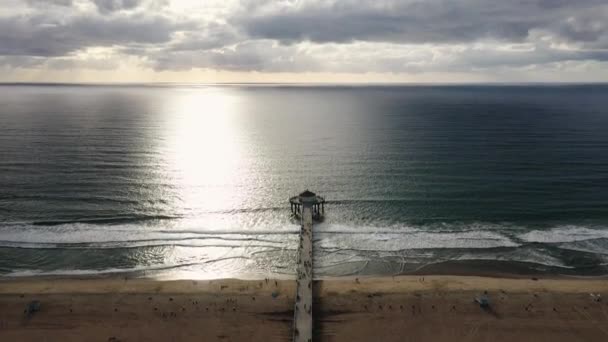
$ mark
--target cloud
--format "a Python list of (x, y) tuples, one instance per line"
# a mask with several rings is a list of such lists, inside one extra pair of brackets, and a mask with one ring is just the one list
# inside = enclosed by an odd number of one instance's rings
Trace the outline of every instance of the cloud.
[(197, 30), (184, 32), (180, 38), (167, 47), (172, 51), (184, 51), (207, 50), (229, 46), (244, 40), (237, 30), (230, 26), (225, 24), (215, 22), (211, 22), (204, 25), (202, 24), (197, 27)]
[(60, 6), (69, 7), (73, 5), (73, 0), (26, 0), (27, 3), (31, 5), (38, 6)]
[(140, 44), (160, 44), (169, 42), (174, 32), (183, 29), (192, 28), (193, 23), (177, 23), (165, 17), (158, 16), (125, 15), (109, 17), (90, 15), (80, 15), (64, 20), (44, 15), (31, 16), (33, 17), (16, 16), (0, 19), (0, 55), (11, 56), (45, 56), (49, 57), (64, 56), (76, 51), (89, 47)]
[(141, 4), (141, 0), (92, 0), (98, 9), (102, 13), (107, 13), (124, 10), (133, 9)]
[[(500, 68), (523, 69), (559, 63), (571, 67), (593, 61), (601, 63), (608, 61), (608, 3), (604, 0), (517, 0), (505, 1), (483, 0), (383, 0), (369, 1), (347, 0), (217, 0), (195, 1), (141, 0), (7, 0), (20, 4), (0, 14), (0, 65), (13, 68), (45, 68), (62, 70), (82, 67), (109, 70), (123, 59), (136, 60), (139, 67), (160, 71), (186, 71), (194, 68), (232, 71), (369, 73), (482, 72)], [(95, 54), (99, 49), (112, 52), (101, 58)]]
[(185, 70), (193, 68), (204, 68), (234, 71), (288, 72), (314, 71), (319, 69), (318, 61), (305, 51), (294, 46), (282, 46), (270, 40), (258, 40), (240, 43), (230, 47), (203, 51), (182, 50), (176, 51), (161, 51), (151, 57), (152, 67), (158, 70)]
[[(608, 5), (604, 0), (567, 1), (563, 0), (519, 0), (515, 1), (471, 0), (454, 1), (450, 0), (382, 0), (371, 2), (346, 0), (342, 1), (264, 2), (253, 2), (243, 8), (243, 12), (232, 21), (240, 26), (250, 35), (257, 38), (274, 39), (287, 43), (309, 40), (315, 42), (335, 42), (368, 41), (408, 43), (460, 43), (488, 39), (514, 42), (525, 40), (532, 30), (543, 29), (557, 33), (566, 33), (574, 28), (573, 24), (584, 16), (586, 20), (592, 19), (599, 23), (605, 22)], [(591, 32), (596, 36), (607, 34), (606, 25)], [(565, 34), (565, 38), (577, 38), (571, 34)]]

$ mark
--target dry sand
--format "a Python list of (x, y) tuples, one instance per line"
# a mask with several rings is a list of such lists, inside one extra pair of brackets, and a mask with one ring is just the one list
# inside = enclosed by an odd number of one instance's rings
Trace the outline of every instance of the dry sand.
[[(314, 341), (608, 341), (608, 281), (604, 279), (525, 279), (455, 276), (403, 276), (395, 277), (326, 280), (316, 282), (313, 312), (315, 318)], [(254, 281), (232, 280), (198, 281), (162, 281), (142, 279), (49, 279), (32, 278), (0, 280), (0, 341), (290, 341), (295, 281)], [(474, 302), (474, 297), (487, 292), (492, 307), (486, 311)], [(40, 310), (29, 317), (23, 312), (31, 300), (40, 300)], [(602, 295), (604, 300), (599, 302), (590, 293)]]

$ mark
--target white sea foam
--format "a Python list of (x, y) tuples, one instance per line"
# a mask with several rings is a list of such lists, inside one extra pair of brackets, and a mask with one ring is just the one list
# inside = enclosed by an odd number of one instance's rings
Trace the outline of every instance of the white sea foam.
[(608, 239), (602, 239), (583, 240), (559, 243), (559, 248), (561, 249), (581, 252), (590, 253), (596, 254), (597, 257), (608, 258)]
[(595, 239), (608, 238), (608, 227), (590, 227), (571, 225), (563, 225), (544, 230), (535, 230), (520, 234), (518, 238), (526, 242), (549, 243), (558, 243), (589, 240)]
[(516, 247), (520, 245), (507, 237), (496, 232), (486, 231), (446, 232), (436, 232), (410, 231), (406, 233), (386, 232), (377, 232), (373, 233), (365, 232), (342, 234), (344, 233), (319, 233), (314, 236), (318, 246), (327, 249), (348, 249), (386, 251), (393, 251), (409, 249), (452, 248), (473, 248), (478, 249), (504, 247)]
[(516, 262), (524, 262), (553, 267), (566, 268), (572, 268), (559, 259), (537, 250), (527, 249), (515, 249), (511, 251), (499, 253), (488, 253), (484, 252), (476, 253), (465, 253), (453, 259), (456, 260), (463, 260), (467, 261), (474, 260), (499, 261)]
[[(37, 248), (51, 249), (56, 248), (120, 248), (161, 247), (133, 252), (132, 256), (138, 259), (138, 265), (126, 264), (124, 269), (117, 264), (109, 265), (104, 269), (102, 264), (91, 265), (92, 269), (62, 270), (69, 266), (57, 261), (56, 270), (35, 270), (36, 264), (29, 265), (30, 270), (17, 270), (6, 276), (90, 274), (150, 271), (165, 271), (174, 269), (204, 278), (213, 278), (216, 274), (239, 276), (239, 272), (269, 272), (289, 274), (293, 267), (293, 252), (297, 247), (299, 225), (289, 224), (241, 229), (213, 229), (189, 227), (170, 227), (130, 224), (108, 224), (72, 223), (50, 226), (16, 225), (0, 227), (0, 247)], [(357, 268), (375, 262), (374, 271), (382, 263), (399, 265), (424, 264), (453, 260), (488, 260), (525, 262), (568, 269), (568, 264), (542, 247), (538, 248), (527, 243), (551, 243), (563, 249), (608, 255), (608, 232), (600, 227), (562, 226), (516, 234), (524, 227), (495, 224), (470, 224), (419, 226), (412, 225), (366, 226), (322, 223), (315, 226), (314, 244), (316, 266), (328, 270)], [(86, 268), (88, 264), (84, 263), (80, 267)]]
[(227, 230), (165, 229), (161, 227), (140, 226), (135, 224), (105, 225), (82, 223), (72, 223), (53, 226), (45, 226), (17, 225), (0, 227), (0, 246), (28, 248), (50, 248), (54, 247), (69, 248), (109, 248), (155, 246), (160, 245), (187, 245), (191, 246), (238, 245), (248, 246), (254, 244), (279, 244), (285, 241), (295, 240), (299, 229), (297, 225), (277, 226), (271, 226), (254, 230)]
[[(0, 246), (30, 248), (44, 247), (79, 248), (93, 247), (98, 248), (137, 247), (163, 245), (210, 246), (223, 245), (227, 246), (274, 245), (294, 242), (300, 227), (296, 224), (288, 224), (260, 227), (253, 229), (220, 229), (187, 227), (187, 229), (144, 226), (133, 224), (103, 225), (86, 223), (72, 223), (52, 226), (15, 225), (0, 227)], [(322, 223), (315, 226), (315, 236), (316, 246), (329, 249), (353, 249), (386, 251), (429, 248), (473, 248), (477, 249), (503, 247), (519, 247), (520, 241), (539, 243), (560, 243), (602, 239), (608, 239), (608, 228), (570, 225), (558, 226), (543, 230), (535, 230), (513, 235), (512, 226), (506, 226), (502, 230), (500, 225), (478, 223), (471, 225), (440, 225), (431, 227), (407, 225), (379, 226), (362, 226)]]
[[(165, 229), (161, 227), (139, 226), (134, 224), (104, 225), (81, 223), (72, 223), (53, 226), (10, 226), (0, 227), (0, 246), (28, 248), (122, 248), (170, 245), (198, 247), (224, 246), (231, 247), (248, 246), (289, 247), (297, 242), (298, 225), (292, 224), (243, 230), (183, 229)], [(351, 249), (389, 251), (409, 249), (438, 248), (478, 248), (517, 247), (518, 243), (494, 228), (490, 230), (460, 230), (460, 226), (453, 229), (436, 229), (428, 230), (421, 227), (407, 226), (388, 226), (384, 227), (339, 225), (335, 224), (319, 224), (315, 229), (315, 246), (328, 249)], [(483, 228), (480, 224), (476, 229)]]

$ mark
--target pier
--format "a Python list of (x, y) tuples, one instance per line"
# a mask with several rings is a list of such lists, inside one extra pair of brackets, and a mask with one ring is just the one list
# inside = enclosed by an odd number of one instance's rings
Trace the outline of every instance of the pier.
[(298, 195), (290, 198), (291, 211), (294, 216), (301, 218), (303, 217), (303, 207), (305, 203), (310, 206), (313, 219), (320, 220), (324, 214), (324, 209), (325, 199), (308, 190), (307, 190)]
[(301, 227), (297, 258), (296, 275), (297, 286), (295, 299), (294, 314), (293, 342), (312, 342), (312, 327), (313, 323), (312, 314), (313, 290), (312, 237), (313, 219), (320, 219), (324, 212), (324, 199), (307, 190), (298, 196), (293, 197), (289, 200), (292, 206), (292, 213), (301, 219)]

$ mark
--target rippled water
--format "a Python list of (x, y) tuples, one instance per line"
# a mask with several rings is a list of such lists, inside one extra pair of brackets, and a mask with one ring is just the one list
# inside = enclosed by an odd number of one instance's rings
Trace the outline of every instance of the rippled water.
[(325, 196), (328, 201), (325, 222), (315, 226), (315, 271), (317, 275), (384, 274), (418, 271), (422, 266), (445, 261), (517, 264), (529, 270), (570, 273), (608, 273), (608, 86), (464, 86), (434, 87), (166, 86), (4, 86), (0, 86), (0, 273), (6, 275), (61, 274), (163, 270), (176, 277), (262, 277), (269, 274), (293, 275), (298, 225), (290, 216), (288, 197), (308, 188)]

